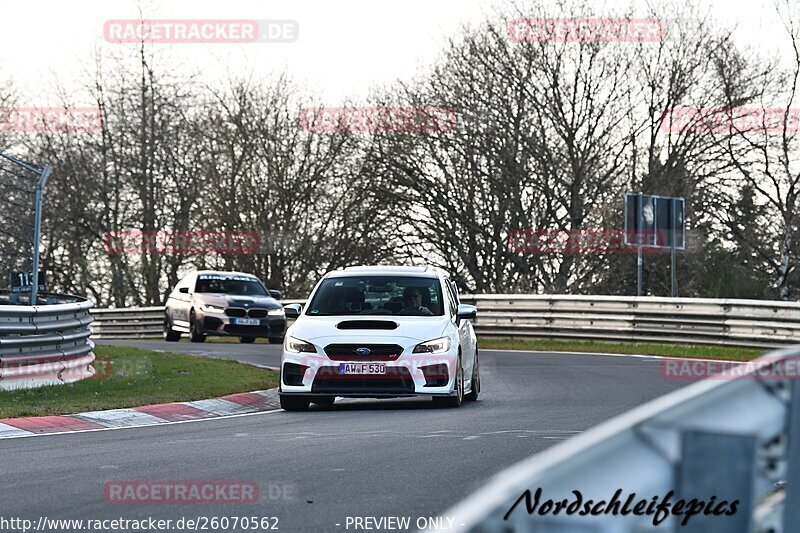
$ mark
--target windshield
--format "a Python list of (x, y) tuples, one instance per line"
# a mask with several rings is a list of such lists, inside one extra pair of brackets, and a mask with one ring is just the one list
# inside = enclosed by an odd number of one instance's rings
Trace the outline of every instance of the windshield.
[(235, 276), (209, 275), (202, 275), (198, 277), (195, 290), (196, 293), (218, 293), (236, 295), (259, 296), (269, 296), (266, 290), (259, 281), (249, 277)]
[(361, 315), (443, 316), (444, 312), (440, 283), (436, 278), (380, 276), (330, 278), (323, 281), (308, 308), (307, 314), (312, 316)]

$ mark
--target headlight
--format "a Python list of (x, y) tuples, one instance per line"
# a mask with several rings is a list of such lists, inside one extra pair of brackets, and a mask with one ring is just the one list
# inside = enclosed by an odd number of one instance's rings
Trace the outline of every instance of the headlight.
[(273, 316), (284, 316), (285, 314), (284, 310), (281, 308), (277, 309), (273, 309), (268, 311), (268, 315)]
[(412, 353), (428, 353), (437, 354), (446, 353), (450, 348), (450, 337), (443, 337), (418, 344), (414, 349)]
[(220, 314), (224, 313), (225, 309), (221, 307), (219, 307), (212, 305), (204, 304), (200, 306), (201, 310), (208, 313), (215, 313)]
[(316, 353), (316, 349), (312, 344), (302, 340), (293, 337), (287, 336), (284, 343), (284, 348), (287, 352), (298, 353), (302, 352), (311, 353)]

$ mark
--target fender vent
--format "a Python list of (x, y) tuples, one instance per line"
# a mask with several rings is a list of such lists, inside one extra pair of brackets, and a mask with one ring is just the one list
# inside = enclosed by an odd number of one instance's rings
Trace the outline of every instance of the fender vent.
[(381, 320), (350, 320), (346, 321), (343, 321), (337, 324), (337, 329), (348, 330), (358, 329), (375, 330), (392, 330), (397, 329), (398, 325), (397, 322)]

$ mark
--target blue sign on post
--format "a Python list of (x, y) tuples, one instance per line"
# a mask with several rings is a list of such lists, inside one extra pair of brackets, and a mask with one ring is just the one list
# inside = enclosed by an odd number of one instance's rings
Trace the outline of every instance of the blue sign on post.
[(685, 250), (685, 221), (684, 217), (685, 203), (684, 198), (625, 193), (625, 218), (624, 243), (628, 246), (638, 246), (660, 248), (674, 248), (681, 250)]
[[(32, 272), (12, 272), (9, 274), (10, 288), (11, 293), (31, 292), (33, 284), (33, 276)], [(46, 281), (45, 272), (39, 270), (38, 275), (37, 291), (46, 292)]]
[(685, 202), (683, 198), (652, 195), (644, 195), (640, 193), (625, 193), (625, 216), (624, 243), (628, 246), (638, 247), (637, 262), (637, 295), (642, 295), (642, 247), (671, 249), (671, 293), (673, 297), (677, 295), (677, 284), (675, 272), (675, 260), (676, 250), (685, 250)]

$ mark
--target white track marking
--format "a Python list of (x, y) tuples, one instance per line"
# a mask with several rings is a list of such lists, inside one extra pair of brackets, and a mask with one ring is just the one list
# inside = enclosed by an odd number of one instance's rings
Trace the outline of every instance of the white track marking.
[(113, 410), (86, 412), (68, 416), (101, 424), (110, 427), (124, 427), (161, 424), (167, 421), (146, 413), (140, 412), (133, 409), (117, 409)]
[[(0, 440), (35, 437), (45, 437), (57, 435), (109, 431), (114, 431), (128, 429), (151, 427), (162, 427), (168, 425), (186, 424), (190, 423), (211, 422), (226, 419), (236, 418), (269, 414), (283, 412), (282, 408), (269, 411), (263, 411), (216, 417), (217, 418), (208, 418), (168, 422), (164, 422), (157, 424), (145, 424), (133, 426), (115, 427), (100, 428), (84, 430), (46, 433), (31, 433), (20, 435), (3, 436), (0, 432)], [(75, 415), (64, 415), (67, 416), (77, 416)]]
[(14, 438), (35, 435), (35, 433), (20, 429), (6, 424), (0, 423), (0, 439), (7, 438)]
[(207, 399), (209, 400), (204, 400), (185, 402), (185, 405), (204, 411), (210, 412), (217, 415), (223, 416), (239, 414), (252, 411), (253, 407), (248, 405), (240, 404), (228, 400), (220, 399)]

